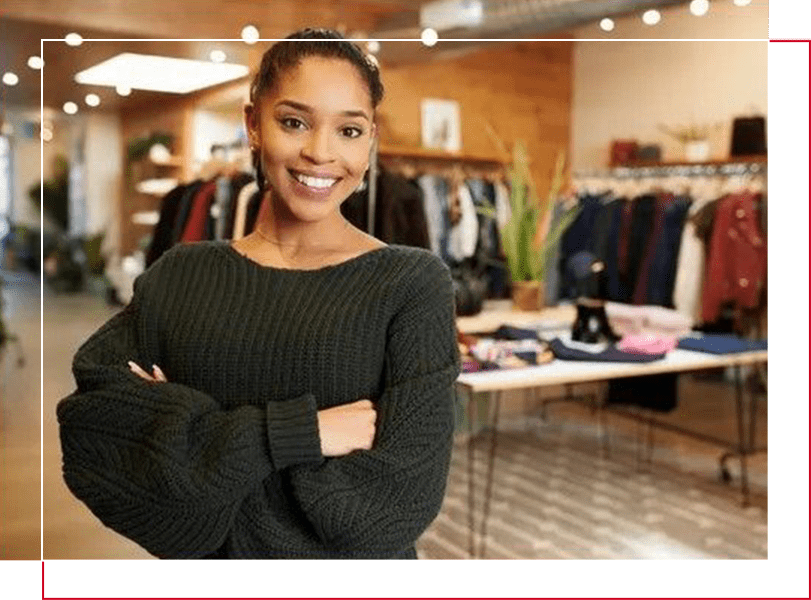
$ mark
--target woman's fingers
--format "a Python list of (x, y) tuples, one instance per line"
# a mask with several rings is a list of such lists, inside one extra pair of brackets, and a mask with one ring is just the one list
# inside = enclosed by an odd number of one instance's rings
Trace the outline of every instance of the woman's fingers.
[(165, 375), (158, 365), (153, 365), (153, 372), (156, 380), (162, 382), (166, 382), (168, 381)]
[(153, 365), (153, 375), (149, 374), (133, 361), (129, 361), (128, 364), (132, 372), (144, 379), (151, 382), (166, 382), (168, 381), (164, 373), (157, 365)]

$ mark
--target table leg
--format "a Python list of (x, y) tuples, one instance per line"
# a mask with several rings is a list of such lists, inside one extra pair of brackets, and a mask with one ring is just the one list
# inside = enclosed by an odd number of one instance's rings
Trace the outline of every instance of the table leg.
[(738, 430), (738, 451), (740, 456), (741, 472), (741, 488), (744, 508), (749, 505), (749, 490), (748, 479), (747, 458), (748, 450), (745, 435), (745, 411), (743, 395), (743, 385), (740, 365), (735, 365), (736, 407)]
[(479, 557), (484, 558), (486, 550), (486, 532), (492, 493), (492, 488), (497, 436), (497, 429), (499, 420), (500, 410), (501, 391), (494, 391), (495, 401), (493, 427), (491, 433), (489, 458), (486, 485), (483, 516), (480, 543)]
[(474, 545), (474, 534), (475, 530), (474, 515), (475, 494), (474, 491), (474, 459), (473, 436), (474, 429), (473, 422), (473, 393), (468, 391), (467, 398), (467, 411), (468, 433), (467, 449), (468, 485), (468, 514), (469, 536), (469, 552), (470, 558), (475, 558)]

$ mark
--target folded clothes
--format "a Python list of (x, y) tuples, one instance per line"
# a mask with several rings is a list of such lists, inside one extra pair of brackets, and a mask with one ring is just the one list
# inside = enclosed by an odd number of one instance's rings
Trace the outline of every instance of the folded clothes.
[(489, 336), (495, 339), (502, 340), (522, 340), (529, 339), (538, 340), (538, 335), (536, 330), (521, 328), (506, 325), (502, 325), (494, 332)]
[(669, 352), (676, 348), (677, 344), (677, 339), (672, 336), (661, 336), (649, 334), (634, 334), (623, 337), (617, 344), (616, 348), (622, 351), (637, 354), (661, 354)]
[(767, 340), (749, 340), (729, 334), (702, 334), (704, 335), (693, 337), (686, 337), (679, 340), (677, 348), (715, 354), (728, 354), (755, 351), (767, 350)]
[(591, 352), (570, 347), (558, 338), (556, 338), (550, 342), (550, 348), (554, 354), (558, 359), (567, 360), (602, 362), (618, 362), (641, 363), (653, 362), (664, 358), (666, 354), (636, 354), (619, 350), (614, 346), (610, 346), (599, 352)]
[(651, 305), (631, 305), (613, 302), (605, 302), (605, 308), (609, 323), (614, 331), (622, 336), (634, 334), (652, 334), (677, 337), (686, 335), (692, 330), (693, 320), (689, 317), (675, 310), (664, 307)]

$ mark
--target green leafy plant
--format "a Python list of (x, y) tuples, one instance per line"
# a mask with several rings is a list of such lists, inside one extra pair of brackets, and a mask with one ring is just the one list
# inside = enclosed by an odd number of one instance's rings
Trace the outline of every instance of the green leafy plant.
[(576, 206), (570, 209), (538, 239), (539, 226), (552, 216), (548, 213), (554, 208), (564, 183), (565, 151), (559, 151), (555, 164), (552, 180), (545, 198), (541, 201), (538, 197), (537, 190), (529, 169), (529, 161), (524, 143), (518, 140), (513, 147), (512, 162), (509, 166), (511, 218), (500, 230), (502, 244), (507, 260), (508, 267), (512, 281), (541, 281), (545, 278), (546, 265), (551, 254), (563, 233), (577, 216), (580, 209)]

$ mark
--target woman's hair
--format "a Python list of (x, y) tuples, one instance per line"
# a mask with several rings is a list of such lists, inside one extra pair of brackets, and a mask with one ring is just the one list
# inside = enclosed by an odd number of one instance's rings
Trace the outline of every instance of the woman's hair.
[[(256, 107), (259, 96), (266, 91), (274, 89), (283, 73), (295, 66), (304, 58), (314, 56), (347, 60), (354, 65), (367, 84), (374, 110), (383, 98), (384, 90), (377, 65), (354, 43), (345, 39), (337, 30), (306, 28), (288, 35), (286, 40), (307, 40), (294, 42), (278, 41), (264, 53), (259, 69), (254, 78), (250, 87), (250, 102)], [(260, 151), (252, 151), (252, 160), (259, 189), (264, 192), (265, 179), (261, 169)]]

